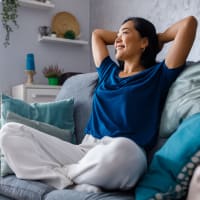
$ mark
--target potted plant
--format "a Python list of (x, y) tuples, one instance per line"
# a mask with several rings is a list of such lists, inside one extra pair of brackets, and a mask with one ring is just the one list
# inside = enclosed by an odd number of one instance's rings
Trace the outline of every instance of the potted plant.
[(64, 38), (69, 39), (75, 39), (76, 37), (76, 35), (74, 31), (73, 30), (69, 30), (64, 33)]
[(61, 70), (58, 65), (48, 65), (50, 66), (45, 66), (42, 71), (44, 76), (49, 79), (48, 80), (49, 85), (58, 85), (59, 83), (59, 78), (62, 74), (63, 73), (63, 69)]
[(5, 48), (6, 47), (10, 44), (10, 33), (13, 32), (13, 25), (18, 28), (19, 26), (17, 22), (18, 13), (19, 1), (17, 0), (2, 0), (2, 6), (1, 19), (4, 30), (5, 28), (6, 34), (4, 44)]

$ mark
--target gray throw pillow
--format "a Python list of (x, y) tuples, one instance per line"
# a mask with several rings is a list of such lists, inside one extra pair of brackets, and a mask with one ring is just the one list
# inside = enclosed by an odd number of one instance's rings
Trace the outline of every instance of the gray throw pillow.
[(160, 136), (166, 138), (170, 136), (171, 134), (175, 132), (178, 127), (182, 122), (184, 120), (190, 116), (192, 115), (200, 112), (200, 60), (199, 62), (189, 63), (184, 70), (175, 81), (170, 88), (162, 114), (159, 133)]
[(14, 122), (23, 124), (36, 129), (40, 131), (61, 139), (70, 142), (72, 142), (72, 134), (71, 130), (63, 129), (57, 127), (46, 123), (34, 120), (31, 120), (27, 118), (21, 116), (17, 114), (12, 112), (8, 112), (7, 115), (6, 119), (6, 123), (10, 122)]

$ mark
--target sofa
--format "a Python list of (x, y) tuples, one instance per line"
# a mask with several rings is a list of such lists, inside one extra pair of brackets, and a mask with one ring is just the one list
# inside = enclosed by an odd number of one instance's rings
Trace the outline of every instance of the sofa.
[[(26, 180), (17, 179), (14, 173), (0, 178), (0, 200), (45, 200), (97, 200), (138, 200), (180, 199), (184, 200), (187, 196), (189, 185), (195, 169), (199, 164), (198, 156), (199, 156), (200, 143), (197, 139), (198, 135), (197, 131), (200, 126), (200, 117), (198, 113), (200, 112), (200, 103), (198, 103), (200, 96), (200, 91), (197, 90), (200, 88), (200, 62), (188, 62), (186, 67), (171, 87), (162, 113), (159, 135), (159, 139), (155, 148), (150, 152), (148, 152), (149, 168), (146, 173), (141, 179), (136, 187), (128, 191), (104, 191), (100, 193), (85, 192), (68, 189), (58, 190), (40, 181)], [(69, 78), (65, 81), (55, 101), (61, 101), (73, 97), (74, 101), (73, 112), (75, 128), (73, 137), (73, 142), (79, 144), (84, 136), (83, 131), (88, 119), (91, 110), (92, 94), (94, 83), (97, 77), (97, 72), (76, 75)], [(190, 133), (194, 133), (192, 137), (192, 145), (190, 142)], [(187, 177), (182, 175), (188, 171)], [(181, 110), (178, 111), (181, 105)], [(192, 152), (186, 154), (186, 152)], [(192, 165), (190, 162), (192, 159)]]

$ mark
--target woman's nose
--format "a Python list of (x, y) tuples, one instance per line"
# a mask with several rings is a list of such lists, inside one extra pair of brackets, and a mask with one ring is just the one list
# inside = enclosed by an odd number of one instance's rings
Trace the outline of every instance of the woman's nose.
[(121, 41), (121, 36), (119, 35), (118, 34), (115, 40), (116, 44), (117, 43)]

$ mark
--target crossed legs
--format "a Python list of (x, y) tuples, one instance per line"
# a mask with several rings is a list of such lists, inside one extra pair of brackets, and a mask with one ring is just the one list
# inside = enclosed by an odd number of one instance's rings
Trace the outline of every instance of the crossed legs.
[(134, 186), (137, 181), (146, 169), (146, 158), (144, 152), (135, 143), (128, 139), (124, 138), (115, 138), (105, 137), (100, 140), (96, 139), (89, 135), (87, 135), (82, 144), (76, 145), (69, 143), (43, 133), (39, 131), (24, 125), (16, 123), (9, 123), (1, 129), (0, 138), (0, 142), (1, 148), (9, 165), (18, 178), (37, 180), (42, 180), (48, 184), (61, 190), (74, 184), (88, 184), (93, 185), (107, 189), (128, 189)]

